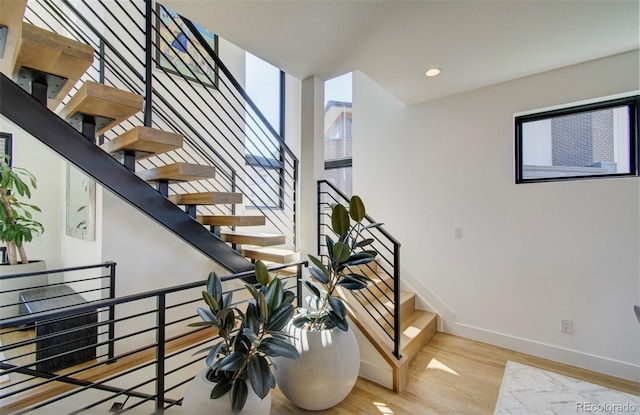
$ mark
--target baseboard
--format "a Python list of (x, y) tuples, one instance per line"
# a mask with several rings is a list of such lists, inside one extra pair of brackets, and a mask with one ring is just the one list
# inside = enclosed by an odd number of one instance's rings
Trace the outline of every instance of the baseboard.
[(445, 332), (520, 352), (548, 359), (566, 364), (633, 381), (640, 382), (640, 366), (604, 357), (534, 341), (463, 324), (449, 321), (445, 325)]

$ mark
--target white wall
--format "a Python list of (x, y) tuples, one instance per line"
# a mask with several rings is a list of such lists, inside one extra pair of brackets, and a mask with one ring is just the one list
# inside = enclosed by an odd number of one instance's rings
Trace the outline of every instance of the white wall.
[[(640, 240), (638, 178), (624, 178), (515, 185), (514, 177), (514, 113), (595, 98), (639, 89), (638, 50), (406, 108), (364, 74), (354, 73), (354, 190), (364, 198), (372, 215), (387, 224), (389, 230), (402, 244), (403, 267), (423, 298), (440, 298), (453, 312), (442, 310), (446, 331), (626, 378), (639, 380), (640, 331), (632, 313), (632, 305), (639, 302), (640, 276), (639, 262)], [(559, 325), (562, 318), (574, 320), (574, 334), (561, 334)], [(463, 240), (454, 240), (454, 227), (463, 227)]]

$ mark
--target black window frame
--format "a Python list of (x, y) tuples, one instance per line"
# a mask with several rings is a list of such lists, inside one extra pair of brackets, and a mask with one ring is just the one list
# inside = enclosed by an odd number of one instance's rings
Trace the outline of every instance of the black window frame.
[[(640, 129), (640, 95), (634, 95), (625, 97), (600, 101), (592, 103), (572, 106), (558, 109), (523, 115), (515, 117), (515, 184), (581, 180), (619, 177), (635, 177), (639, 175), (638, 168), (640, 160), (640, 153), (638, 143), (638, 136)], [(588, 175), (549, 177), (523, 178), (523, 124), (527, 122), (536, 121), (562, 116), (571, 115), (613, 108), (627, 105), (630, 109), (629, 114), (629, 173), (616, 173)]]

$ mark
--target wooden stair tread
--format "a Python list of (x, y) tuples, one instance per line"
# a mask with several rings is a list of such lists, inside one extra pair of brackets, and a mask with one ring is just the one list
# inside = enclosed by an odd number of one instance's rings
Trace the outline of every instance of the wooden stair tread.
[(111, 140), (106, 142), (100, 146), (105, 152), (111, 154), (126, 150), (136, 152), (136, 158), (141, 159), (181, 148), (183, 143), (183, 136), (178, 134), (143, 126), (138, 126)]
[(172, 164), (158, 167), (138, 172), (137, 175), (144, 180), (149, 181), (154, 181), (165, 180), (171, 182), (193, 181), (207, 179), (215, 177), (215, 167), (211, 166), (193, 164), (180, 162)]
[(410, 361), (415, 357), (422, 348), (435, 334), (437, 330), (437, 314), (423, 310), (415, 310), (402, 325), (401, 346), (401, 351), (402, 355), (407, 357)]
[(169, 195), (169, 200), (175, 204), (180, 205), (204, 205), (227, 204), (238, 204), (242, 203), (243, 199), (242, 193), (224, 192), (202, 192), (204, 193), (182, 194)]
[(228, 215), (198, 215), (196, 218), (198, 222), (204, 225), (215, 226), (260, 226), (265, 225), (266, 221), (265, 216)]
[(14, 76), (18, 73), (21, 67), (25, 67), (67, 78), (68, 80), (53, 100), (49, 100), (48, 107), (54, 110), (91, 65), (93, 63), (94, 51), (91, 46), (49, 31), (39, 27), (23, 22), (22, 27), (22, 39), (13, 70)]
[(222, 232), (220, 236), (223, 241), (230, 243), (251, 245), (264, 247), (269, 246), (286, 244), (286, 236), (279, 234), (255, 233), (231, 232)]
[(91, 81), (87, 81), (83, 85), (74, 95), (71, 99), (61, 110), (59, 114), (62, 118), (68, 119), (79, 113), (105, 117), (114, 119), (115, 120), (97, 132), (98, 135), (102, 134), (118, 124), (142, 110), (143, 106), (143, 96)]
[(0, 25), (4, 26), (8, 28), (6, 38), (3, 57), (0, 61), (0, 71), (8, 77), (12, 78), (16, 60), (22, 40), (22, 23), (27, 0), (16, 0), (14, 1), (0, 1)]
[(277, 248), (242, 248), (242, 255), (252, 259), (272, 262), (280, 264), (286, 264), (296, 262), (300, 260), (300, 253), (285, 249)]

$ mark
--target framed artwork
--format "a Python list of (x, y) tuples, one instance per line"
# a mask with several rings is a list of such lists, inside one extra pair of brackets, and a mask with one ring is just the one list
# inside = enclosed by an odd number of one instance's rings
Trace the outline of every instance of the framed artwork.
[[(206, 86), (217, 88), (218, 81), (217, 66), (201, 44), (195, 39), (189, 39), (186, 34), (190, 32), (184, 22), (188, 20), (162, 5), (157, 4), (156, 37), (156, 60), (158, 67), (167, 72), (177, 74), (185, 78), (196, 81)], [(216, 54), (218, 47), (217, 35), (197, 24), (193, 23), (197, 29)]]
[[(3, 151), (2, 156), (0, 159), (0, 163), (4, 163), (4, 155), (8, 155), (10, 158), (12, 155), (12, 134), (8, 133), (0, 132), (0, 148)], [(11, 159), (9, 159), (9, 165), (11, 165)]]
[(95, 221), (96, 209), (95, 205), (96, 195), (96, 186), (95, 181), (71, 164), (67, 163), (66, 177), (67, 181), (66, 186), (66, 219), (65, 234), (75, 238), (87, 241), (95, 241)]

